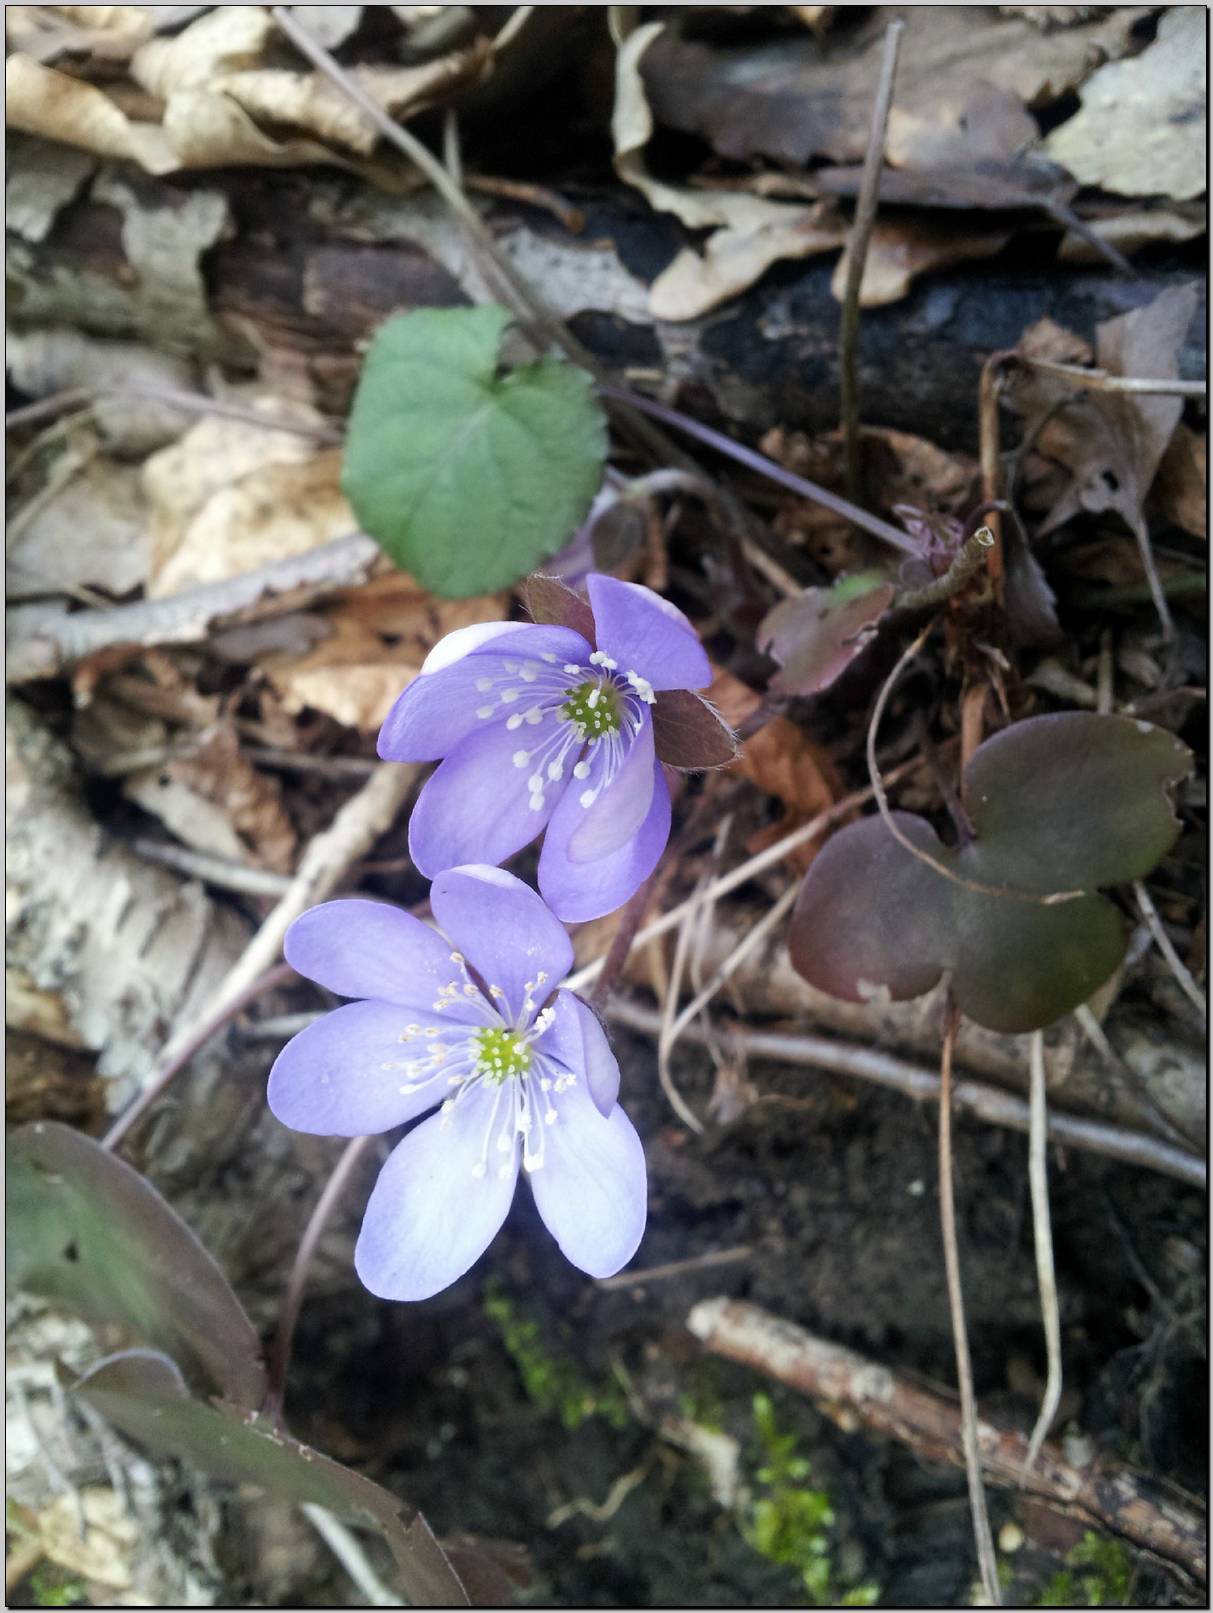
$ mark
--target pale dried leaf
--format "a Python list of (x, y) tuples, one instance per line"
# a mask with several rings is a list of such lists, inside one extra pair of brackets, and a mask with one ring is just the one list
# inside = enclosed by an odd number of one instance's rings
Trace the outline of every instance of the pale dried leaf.
[(208, 87), (219, 75), (257, 66), (267, 42), (274, 36), (277, 28), (266, 6), (220, 6), (200, 18), (171, 40), (152, 40), (137, 53), (131, 65), (131, 77), (148, 92), (166, 100), (175, 90)]
[(460, 627), (501, 619), (508, 609), (508, 594), (500, 593), (453, 601), (439, 600), (403, 573), (395, 572), (336, 596), (324, 614), (330, 634), (305, 655), (270, 657), (263, 666), (289, 713), (314, 708), (361, 732), (374, 732), (382, 723), (394, 701), (418, 673), (423, 661), (438, 639)]
[(238, 857), (247, 862), (249, 849), (258, 863), (281, 873), (293, 867), (297, 837), (283, 803), (281, 780), (274, 775), (259, 771), (242, 752), (233, 726), (220, 723), (186, 755), (172, 760), (165, 769), (170, 779), (222, 812), (238, 838)]
[(96, 155), (134, 161), (151, 174), (165, 174), (181, 164), (163, 129), (151, 124), (131, 122), (100, 89), (40, 64), (20, 53), (13, 53), (5, 62), (5, 126), (85, 150)]
[[(151, 510), (151, 596), (170, 594), (199, 583), (217, 581), (305, 551), (353, 529), (357, 526), (340, 490), (340, 456), (337, 450), (321, 450), (302, 436), (213, 417), (198, 421), (177, 443), (148, 459), (143, 469), (143, 485)], [(257, 405), (271, 417), (284, 406), (263, 399)], [(318, 418), (296, 406), (289, 418)]]
[[(962, 262), (993, 256), (1006, 246), (1013, 233), (1006, 229), (959, 227), (945, 220), (902, 216), (876, 218), (866, 255), (859, 299), (861, 308), (886, 305), (907, 295), (915, 279), (925, 273)], [(831, 283), (832, 294), (840, 303), (843, 299), (849, 263), (849, 246), (836, 264)]]
[(70, 592), (81, 587), (100, 588), (117, 598), (129, 593), (144, 582), (147, 572), (146, 512), (137, 469), (95, 456), (67, 485), (37, 511), (7, 555), (6, 590), (10, 598), (30, 598), (63, 589)]
[[(1107, 217), (1087, 220), (1088, 226), (1099, 239), (1110, 244), (1127, 256), (1147, 246), (1159, 243), (1181, 244), (1200, 237), (1207, 232), (1207, 210), (1202, 204), (1192, 203), (1185, 206), (1130, 207)], [(1092, 242), (1072, 230), (1063, 235), (1058, 251), (1058, 260), (1070, 263), (1102, 263), (1105, 257)]]
[(213, 804), (171, 772), (168, 766), (156, 766), (128, 775), (122, 787), (126, 796), (165, 825), (176, 839), (192, 849), (237, 863), (248, 862), (247, 852), (223, 808)]
[(268, 122), (298, 128), (366, 156), (376, 144), (377, 132), (365, 114), (324, 76), (273, 68), (257, 68), (222, 74), (209, 86), (230, 98), (251, 116)]
[(1207, 12), (1203, 6), (1176, 6), (1164, 11), (1154, 43), (1138, 56), (1103, 66), (1082, 86), (1080, 111), (1049, 134), (1044, 149), (1083, 183), (1126, 196), (1165, 195), (1175, 200), (1195, 199), (1206, 191)]
[(154, 30), (153, 8), (134, 6), (108, 6), (64, 5), (30, 6), (5, 6), (5, 34), (9, 50), (22, 52), (39, 61), (51, 61), (62, 55), (82, 55), (99, 62), (126, 62)]
[(71, 202), (95, 170), (95, 162), (85, 154), (66, 146), (17, 136), (10, 142), (6, 156), (5, 202), (5, 229), (32, 243), (45, 239), (60, 210)]
[(781, 216), (751, 229), (721, 228), (708, 239), (702, 253), (685, 247), (653, 283), (649, 297), (649, 310), (655, 318), (676, 321), (696, 318), (750, 286), (776, 261), (805, 258), (842, 247), (847, 235), (847, 225), (832, 204), (825, 201), (808, 208), (780, 207)]

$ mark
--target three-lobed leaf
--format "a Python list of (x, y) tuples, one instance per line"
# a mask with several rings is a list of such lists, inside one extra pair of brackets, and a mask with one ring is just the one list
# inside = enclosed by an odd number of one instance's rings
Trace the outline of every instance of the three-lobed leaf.
[(491, 305), (472, 308), (415, 310), (387, 321), (373, 337), (350, 416), (342, 486), (363, 527), (397, 563), (433, 592), (447, 598), (466, 597), (510, 585), (561, 548), (584, 517), (601, 482), (606, 446), (605, 420), (588, 374), (560, 358), (548, 357), (501, 373), (500, 344), (510, 317), (506, 309)]
[(843, 999), (860, 1000), (885, 992), (895, 1001), (913, 998), (933, 988), (946, 971), (961, 1012), (995, 1031), (1020, 1032), (1042, 1028), (1083, 1003), (1110, 976), (1123, 958), (1126, 936), (1119, 910), (1096, 889), (1144, 876), (1171, 847), (1179, 829), (1166, 792), (1190, 772), (1191, 754), (1170, 732), (1125, 718), (1066, 712), (1017, 723), (979, 747), (966, 773), (966, 797), (976, 839), (964, 848), (947, 848), (923, 819), (900, 812), (891, 815), (903, 837), (956, 876), (949, 879), (901, 845), (880, 816), (867, 818), (837, 833), (815, 858), (798, 899), (788, 939), (794, 967), (813, 985)]

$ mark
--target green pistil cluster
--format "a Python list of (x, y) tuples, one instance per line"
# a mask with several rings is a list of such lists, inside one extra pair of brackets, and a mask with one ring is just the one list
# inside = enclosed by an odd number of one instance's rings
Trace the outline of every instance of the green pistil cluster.
[(567, 691), (568, 698), (560, 713), (583, 730), (587, 740), (592, 741), (619, 731), (622, 725), (617, 692), (612, 684), (589, 681)]
[(532, 1060), (531, 1050), (523, 1040), (507, 1029), (485, 1028), (476, 1032), (474, 1038), (477, 1049), (476, 1066), (479, 1072), (497, 1083), (502, 1083), (509, 1077), (517, 1077), (529, 1072)]

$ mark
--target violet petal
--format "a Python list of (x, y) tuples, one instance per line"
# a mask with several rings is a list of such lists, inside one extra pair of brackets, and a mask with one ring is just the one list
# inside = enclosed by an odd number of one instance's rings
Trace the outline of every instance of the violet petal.
[(538, 882), (541, 894), (555, 915), (566, 923), (587, 921), (611, 912), (624, 904), (654, 870), (668, 840), (671, 820), (670, 796), (661, 765), (654, 763), (654, 788), (648, 812), (633, 838), (608, 855), (591, 862), (573, 862), (568, 853), (568, 842), (585, 817), (574, 789), (566, 793), (552, 814), (539, 859)]
[(523, 1015), (529, 985), (532, 1004), (537, 1008), (568, 972), (573, 962), (573, 949), (566, 930), (535, 892), (515, 876), (494, 866), (472, 865), (449, 869), (436, 877), (431, 890), (431, 906), (437, 922), (486, 981), (504, 990), (508, 1011), (503, 1017), (516, 1024)]
[(549, 1028), (535, 1043), (536, 1051), (554, 1060), (565, 1070), (584, 1079), (596, 1106), (603, 1115), (609, 1114), (618, 1098), (620, 1075), (618, 1063), (611, 1049), (606, 1032), (594, 1010), (573, 993), (562, 990), (557, 992), (553, 1005), (555, 1016)]
[(454, 978), (449, 943), (413, 915), (387, 904), (364, 899), (352, 898), (326, 902), (306, 911), (290, 924), (283, 942), (286, 960), (298, 973), (342, 997), (380, 999), (429, 1016), (440, 985)]
[(594, 614), (598, 647), (618, 662), (620, 672), (634, 671), (647, 680), (654, 690), (704, 687), (712, 680), (709, 661), (690, 622), (680, 610), (648, 588), (592, 572), (585, 581)]
[(543, 1165), (528, 1176), (539, 1213), (567, 1259), (582, 1271), (597, 1278), (613, 1275), (632, 1258), (644, 1232), (647, 1212), (647, 1176), (642, 1143), (619, 1105), (604, 1117), (596, 1108), (587, 1089), (579, 1083), (557, 1098), (557, 1121), (545, 1130)]
[[(426, 1299), (456, 1281), (484, 1252), (503, 1223), (513, 1197), (519, 1166), (518, 1136), (513, 1130), (513, 1094), (510, 1087), (479, 1083), (447, 1115), (438, 1114), (421, 1123), (398, 1144), (383, 1167), (370, 1198), (355, 1251), (355, 1266), (362, 1283), (373, 1293), (385, 1299), (411, 1301)], [(510, 1119), (510, 1143), (505, 1151), (496, 1147), (504, 1115)], [(475, 1174), (482, 1163), (486, 1165), (483, 1176)]]

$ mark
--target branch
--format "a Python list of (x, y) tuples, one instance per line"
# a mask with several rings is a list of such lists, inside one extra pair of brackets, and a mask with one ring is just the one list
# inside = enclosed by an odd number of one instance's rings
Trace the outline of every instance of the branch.
[(307, 551), (228, 578), (160, 598), (102, 610), (87, 610), (44, 621), (8, 646), (6, 681), (14, 684), (55, 676), (85, 657), (122, 644), (136, 647), (203, 642), (214, 627), (250, 617), (255, 613), (287, 610), (329, 592), (365, 581), (382, 552), (370, 537), (355, 532)]
[[(901, 1441), (926, 1460), (960, 1465), (960, 1416), (954, 1401), (850, 1350), (832, 1344), (754, 1306), (720, 1297), (696, 1304), (686, 1321), (689, 1329), (712, 1352), (751, 1367), (824, 1404), (826, 1412), (851, 1423), (857, 1414), (870, 1431)], [(984, 1475), (992, 1485), (1022, 1490), (1050, 1506), (1149, 1553), (1191, 1589), (1204, 1587), (1207, 1575), (1206, 1516), (1193, 1499), (1118, 1464), (1097, 1462), (1081, 1469), (1071, 1465), (1058, 1445), (1045, 1443), (1037, 1467), (1025, 1476), (1026, 1435), (983, 1418), (978, 1429)]]

